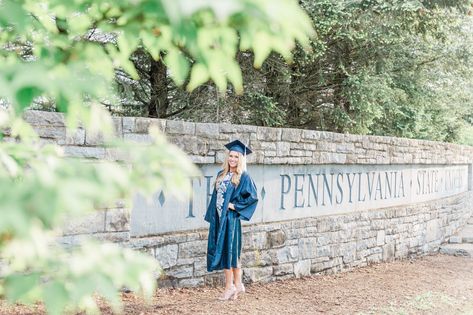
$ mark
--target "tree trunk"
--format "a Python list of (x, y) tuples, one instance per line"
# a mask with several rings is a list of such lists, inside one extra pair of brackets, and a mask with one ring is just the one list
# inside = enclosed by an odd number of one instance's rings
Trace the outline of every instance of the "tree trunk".
[(157, 61), (151, 58), (151, 65), (149, 74), (150, 80), (151, 91), (150, 100), (148, 106), (148, 116), (153, 117), (160, 118), (165, 117), (168, 110), (169, 104), (168, 95), (167, 74), (166, 76), (167, 69), (161, 59)]

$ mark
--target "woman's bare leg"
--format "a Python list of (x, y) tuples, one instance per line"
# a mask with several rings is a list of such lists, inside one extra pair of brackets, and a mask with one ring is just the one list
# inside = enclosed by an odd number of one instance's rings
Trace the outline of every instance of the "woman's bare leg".
[(233, 284), (233, 274), (232, 269), (224, 269), (225, 281), (225, 288), (226, 290), (231, 289), (231, 288)]
[(241, 268), (232, 268), (233, 276), (234, 283), (237, 288), (241, 283), (242, 281), (241, 274)]
[(234, 288), (233, 283), (233, 274), (231, 269), (224, 269), (225, 281), (225, 290), (219, 298), (219, 300), (228, 300), (233, 297), (233, 299), (236, 292), (235, 286)]

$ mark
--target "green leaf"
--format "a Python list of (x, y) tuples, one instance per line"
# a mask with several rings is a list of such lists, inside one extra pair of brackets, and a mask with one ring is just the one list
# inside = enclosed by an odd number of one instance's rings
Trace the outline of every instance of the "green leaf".
[(241, 70), (237, 62), (235, 61), (231, 61), (226, 64), (227, 77), (232, 84), (235, 90), (235, 94), (241, 95), (243, 92), (243, 82)]
[(38, 288), (40, 276), (37, 272), (32, 274), (13, 274), (6, 277), (5, 282), (5, 288), (7, 299), (10, 301), (15, 302), (17, 301), (25, 303), (31, 303), (35, 301), (35, 298), (37, 298), (39, 293)]
[(210, 77), (207, 68), (202, 64), (199, 63), (194, 65), (193, 66), (191, 71), (190, 80), (187, 86), (187, 91), (191, 92), (196, 88), (209, 80)]
[(19, 2), (7, 0), (2, 0), (4, 1), (0, 1), (0, 26), (4, 27), (9, 25), (13, 25), (21, 32), (25, 30), (29, 23), (28, 22), (29, 17)]
[(262, 65), (264, 61), (269, 55), (271, 52), (271, 39), (266, 33), (260, 32), (259, 33), (255, 35), (253, 42), (254, 52), (255, 57), (254, 58), (254, 67), (258, 69), (261, 68)]
[(184, 83), (188, 75), (190, 66), (188, 61), (181, 51), (174, 49), (169, 51), (164, 60), (166, 65), (170, 69), (170, 74), (176, 84), (180, 86)]
[(69, 296), (64, 284), (60, 283), (57, 281), (52, 281), (44, 286), (43, 295), (47, 311), (49, 315), (62, 315), (63, 311), (69, 300)]
[(19, 106), (18, 111), (21, 111), (27, 107), (30, 106), (34, 98), (40, 95), (42, 91), (36, 87), (34, 86), (27, 86), (19, 89), (16, 94), (16, 99), (17, 103)]

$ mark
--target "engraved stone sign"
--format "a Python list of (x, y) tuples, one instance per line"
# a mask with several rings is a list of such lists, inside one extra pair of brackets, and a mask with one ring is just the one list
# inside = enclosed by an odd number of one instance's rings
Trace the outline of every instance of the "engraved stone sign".
[[(410, 204), (443, 198), (467, 191), (469, 187), (469, 172), (468, 165), (445, 166), (441, 165), (249, 165), (248, 170), (257, 185), (259, 202), (255, 214), (250, 223), (259, 223), (355, 212)], [(193, 187), (192, 194), (182, 200), (161, 191), (156, 192), (151, 198), (136, 195), (131, 216), (131, 236), (142, 236), (193, 229), (204, 228), (208, 226), (203, 218), (212, 193), (216, 174), (220, 167), (216, 165), (201, 166), (202, 177), (190, 178)]]

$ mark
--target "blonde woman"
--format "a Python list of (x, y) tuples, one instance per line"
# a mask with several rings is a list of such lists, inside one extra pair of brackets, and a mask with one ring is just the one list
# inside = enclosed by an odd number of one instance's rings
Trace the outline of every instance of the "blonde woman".
[(250, 176), (246, 171), (246, 156), (253, 152), (238, 139), (225, 145), (228, 151), (222, 170), (218, 172), (214, 190), (204, 219), (210, 223), (208, 240), (207, 257), (207, 268), (209, 272), (216, 270), (224, 270), (225, 280), (225, 291), (219, 299), (223, 300), (236, 299), (239, 293), (245, 292), (242, 277), (240, 258), (242, 243), (241, 220), (250, 220), (255, 210), (258, 201), (256, 187)]

